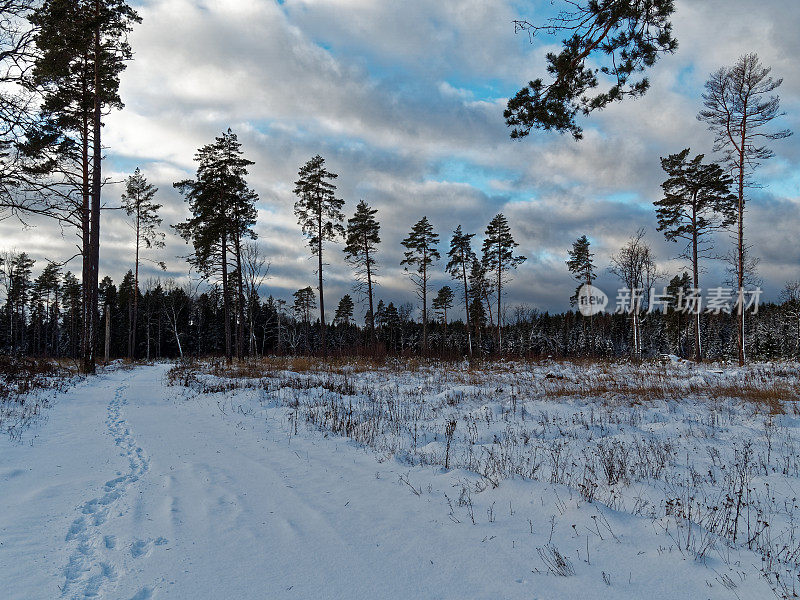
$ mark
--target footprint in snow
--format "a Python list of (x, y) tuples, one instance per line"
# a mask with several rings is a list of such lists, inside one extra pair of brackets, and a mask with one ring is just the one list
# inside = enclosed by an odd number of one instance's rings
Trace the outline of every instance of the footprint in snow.
[(138, 591), (130, 600), (150, 600), (153, 596), (153, 592), (152, 588), (146, 587)]
[(131, 546), (131, 555), (135, 558), (137, 558), (148, 555), (152, 549), (152, 540), (135, 540)]
[(77, 538), (86, 531), (86, 521), (85, 517), (79, 517), (73, 521), (67, 534), (65, 541), (70, 541)]
[(130, 477), (126, 475), (127, 476), (120, 476), (114, 479), (110, 480), (105, 483), (105, 488), (109, 490), (114, 488), (119, 484), (127, 480)]

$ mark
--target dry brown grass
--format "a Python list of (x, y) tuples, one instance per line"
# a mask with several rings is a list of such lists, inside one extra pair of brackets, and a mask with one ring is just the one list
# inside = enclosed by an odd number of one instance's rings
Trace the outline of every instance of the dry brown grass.
[(426, 359), (415, 357), (398, 357), (388, 358), (384, 356), (370, 357), (332, 357), (327, 359), (301, 356), (270, 356), (233, 361), (229, 364), (221, 359), (212, 359), (199, 362), (201, 369), (210, 374), (226, 377), (256, 378), (273, 377), (282, 372), (304, 373), (309, 372), (332, 373), (338, 374), (371, 372), (385, 370), (393, 373), (416, 372), (426, 369), (435, 368), (445, 372), (461, 371), (460, 363), (435, 359)]
[(573, 397), (590, 398), (595, 397), (619, 402), (626, 400), (632, 404), (662, 401), (675, 401), (693, 398), (712, 401), (725, 400), (732, 400), (750, 403), (766, 409), (773, 414), (785, 413), (785, 402), (800, 402), (800, 384), (786, 382), (766, 384), (761, 382), (747, 381), (738, 384), (711, 382), (700, 382), (675, 379), (671, 381), (661, 379), (649, 382), (634, 382), (608, 377), (576, 384), (568, 380), (556, 380), (544, 390), (542, 396), (550, 398), (560, 398)]
[(768, 388), (751, 386), (722, 386), (709, 391), (709, 395), (716, 394), (716, 398), (732, 398), (755, 404), (767, 408), (771, 414), (781, 414), (785, 412), (786, 403), (797, 403), (800, 399), (800, 384), (779, 384)]
[(201, 372), (232, 380), (270, 379), (283, 376), (287, 373), (344, 375), (377, 372), (395, 375), (407, 373), (434, 377), (439, 386), (457, 385), (486, 386), (495, 381), (500, 385), (512, 385), (520, 398), (554, 399), (558, 398), (597, 399), (605, 403), (634, 405), (652, 402), (689, 400), (708, 401), (733, 400), (750, 403), (771, 413), (785, 412), (785, 402), (800, 402), (800, 388), (796, 366), (756, 366), (738, 374), (734, 380), (703, 368), (681, 370), (657, 362), (643, 365), (638, 377), (637, 367), (629, 362), (595, 359), (585, 359), (574, 361), (531, 360), (519, 361), (484, 361), (477, 359), (471, 362), (413, 357), (390, 358), (384, 357), (333, 357), (326, 360), (314, 357), (290, 357), (286, 356), (241, 360), (229, 364), (220, 359), (202, 361), (198, 366)]

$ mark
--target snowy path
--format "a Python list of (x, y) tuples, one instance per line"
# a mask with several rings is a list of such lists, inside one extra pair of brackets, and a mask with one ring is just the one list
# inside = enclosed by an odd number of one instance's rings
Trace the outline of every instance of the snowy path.
[[(584, 533), (574, 544), (580, 549), (592, 542), (591, 565), (571, 555), (579, 575), (565, 579), (544, 574), (536, 551), (553, 535), (549, 515), (555, 501), (567, 540), (578, 522), (594, 525), (600, 506), (579, 512), (564, 493), (534, 482), (510, 481), (476, 499), (476, 525), (468, 521), (463, 508), (451, 516), (444, 494), (458, 499), (457, 478), (466, 475), (430, 469), (412, 469), (393, 460), (377, 461), (375, 455), (345, 441), (307, 432), (288, 437), (278, 409), (264, 409), (245, 397), (219, 405), (222, 396), (193, 397), (186, 389), (164, 387), (165, 365), (107, 373), (77, 386), (60, 398), (31, 445), (0, 444), (0, 596), (13, 600), (96, 597), (126, 600), (156, 598), (240, 600), (271, 598), (379, 599), (388, 598), (568, 598), (577, 591), (585, 598), (748, 598), (759, 583), (751, 577), (733, 592), (714, 580), (714, 571), (663, 549), (668, 541), (654, 534), (652, 525), (605, 513), (620, 542), (597, 549), (594, 537)], [(604, 584), (600, 573), (613, 573), (612, 585)], [(406, 474), (419, 495), (398, 478)]]
[[(128, 461), (129, 469), (119, 473), (103, 485), (102, 495), (87, 501), (79, 508), (80, 515), (73, 521), (65, 541), (76, 544), (65, 570), (65, 581), (62, 591), (62, 596), (95, 597), (99, 595), (105, 583), (116, 578), (117, 570), (114, 563), (103, 556), (102, 549), (114, 550), (116, 545), (116, 535), (103, 535), (104, 525), (117, 508), (117, 504), (148, 469), (149, 461), (142, 448), (138, 447), (122, 414), (122, 408), (127, 402), (125, 395), (128, 385), (122, 384), (116, 390), (108, 406), (106, 423), (110, 434), (124, 459)], [(135, 541), (130, 549), (134, 556), (141, 555), (145, 549), (142, 541)]]

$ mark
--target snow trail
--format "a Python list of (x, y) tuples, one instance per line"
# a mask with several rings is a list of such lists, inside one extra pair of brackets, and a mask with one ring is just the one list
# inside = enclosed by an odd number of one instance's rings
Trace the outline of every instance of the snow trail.
[[(119, 577), (119, 568), (104, 551), (113, 551), (116, 547), (116, 535), (103, 535), (103, 527), (125, 494), (148, 470), (150, 461), (146, 453), (137, 443), (122, 413), (122, 407), (128, 404), (125, 394), (129, 387), (127, 380), (117, 387), (107, 407), (106, 427), (115, 444), (121, 450), (120, 454), (128, 463), (129, 471), (119, 472), (105, 483), (102, 494), (83, 503), (67, 534), (65, 542), (75, 545), (64, 571), (65, 580), (62, 589), (62, 597), (85, 598), (99, 597), (105, 584)], [(131, 556), (138, 557), (146, 554), (145, 542), (138, 540), (131, 546)]]

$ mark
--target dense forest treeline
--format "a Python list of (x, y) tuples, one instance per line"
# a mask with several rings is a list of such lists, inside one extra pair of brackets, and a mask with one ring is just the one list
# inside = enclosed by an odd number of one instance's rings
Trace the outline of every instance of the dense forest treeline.
[[(191, 285), (178, 286), (171, 280), (148, 279), (134, 296), (134, 274), (129, 270), (117, 285), (107, 276), (100, 282), (98, 323), (109, 323), (109, 358), (129, 357), (130, 341), (135, 338), (134, 356), (147, 359), (224, 355), (224, 307), (221, 286), (213, 285), (202, 291)], [(633, 354), (630, 314), (601, 313), (588, 318), (575, 311), (552, 315), (517, 305), (509, 308), (500, 339), (485, 310), (472, 310), (470, 328), (463, 319), (445, 320), (444, 310), (437, 310), (427, 328), (429, 355), (450, 358), (467, 357), (471, 341), (475, 356), (503, 355), (510, 357), (621, 357)], [(75, 276), (50, 263), (34, 278), (34, 262), (25, 254), (5, 254), (0, 279), (7, 299), (0, 309), (0, 348), (7, 353), (77, 359), (81, 358), (81, 284)], [(312, 316), (314, 295), (310, 287), (300, 291), (292, 305), (272, 297), (262, 300), (256, 288), (248, 287), (243, 308), (244, 324), (234, 329), (244, 337), (234, 343), (244, 357), (277, 354), (321, 354), (322, 327), (319, 319)], [(411, 303), (376, 302), (374, 337), (369, 314), (361, 324), (353, 320), (353, 301), (348, 294), (340, 301), (334, 322), (325, 325), (328, 354), (417, 355), (423, 352), (424, 329)], [(800, 294), (794, 293), (779, 304), (762, 304), (756, 314), (747, 313), (746, 334), (750, 357), (757, 360), (800, 358)], [(641, 315), (642, 356), (670, 353), (684, 357), (693, 357), (693, 316), (671, 309)], [(704, 313), (700, 315), (704, 356), (711, 359), (736, 359), (736, 315)], [(106, 351), (101, 337), (95, 350), (99, 357)], [(135, 321), (133, 311), (136, 302), (141, 313)]]

